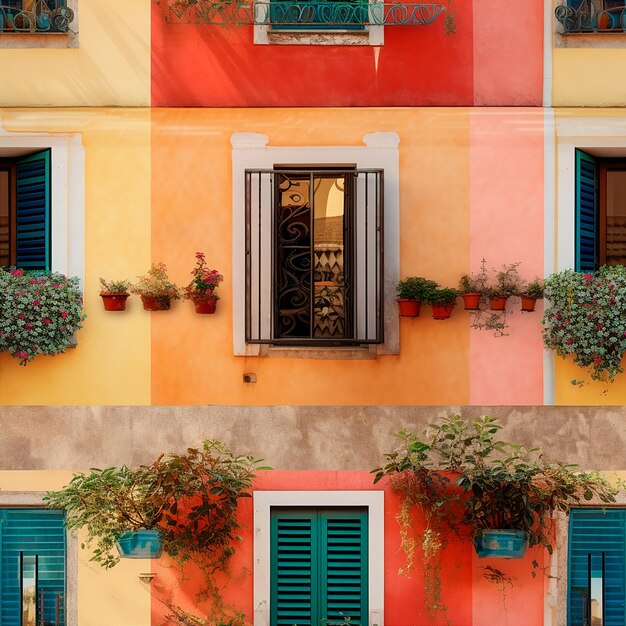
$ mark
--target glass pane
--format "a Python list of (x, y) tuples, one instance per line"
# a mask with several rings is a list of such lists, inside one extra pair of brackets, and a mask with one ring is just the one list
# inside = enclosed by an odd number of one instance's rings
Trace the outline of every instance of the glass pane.
[(0, 267), (10, 265), (10, 257), (9, 246), (10, 242), (9, 221), (9, 172), (5, 170), (0, 170)]
[(345, 243), (344, 222), (345, 200), (345, 176), (337, 178), (319, 178), (315, 180), (314, 263), (314, 336), (328, 338), (345, 336), (345, 278), (344, 255)]
[(606, 261), (606, 265), (626, 265), (626, 171), (607, 171), (607, 206)]
[(36, 626), (37, 610), (37, 558), (33, 555), (23, 555), (22, 560), (22, 626)]
[(591, 600), (590, 604), (591, 616), (591, 626), (604, 626), (603, 591), (603, 562), (602, 555), (593, 554), (591, 561), (591, 567), (590, 592)]

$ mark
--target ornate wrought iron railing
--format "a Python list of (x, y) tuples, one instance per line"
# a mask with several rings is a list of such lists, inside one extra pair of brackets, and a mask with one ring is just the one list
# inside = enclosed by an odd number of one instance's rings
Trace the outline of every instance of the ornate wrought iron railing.
[(245, 326), (246, 342), (254, 344), (297, 345), (361, 345), (383, 343), (383, 171), (371, 169), (315, 170), (246, 170), (245, 175), (245, 260), (246, 276), (245, 299)]
[(252, 2), (229, 0), (155, 0), (164, 11), (166, 21), (181, 23), (198, 23), (232, 25), (269, 25), (276, 24), (283, 28), (290, 26), (300, 29), (305, 28), (341, 27), (354, 28), (355, 24), (362, 25), (426, 25), (431, 23), (440, 15), (444, 8), (442, 4), (423, 4), (398, 2), (369, 2), (365, 0), (344, 0), (340, 1), (324, 0), (301, 0), (293, 2), (282, 0)]
[(619, 3), (614, 0), (597, 1), (589, 0), (570, 0), (555, 9), (555, 16), (557, 20), (563, 27), (563, 32), (567, 34), (574, 33), (606, 33), (623, 32), (626, 28), (626, 4)]
[(66, 0), (0, 0), (0, 33), (38, 33), (67, 32), (75, 14), (72, 9), (66, 6)]

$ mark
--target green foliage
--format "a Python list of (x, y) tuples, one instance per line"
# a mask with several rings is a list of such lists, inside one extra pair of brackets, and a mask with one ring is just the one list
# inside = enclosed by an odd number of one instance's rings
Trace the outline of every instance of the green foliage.
[(436, 282), (422, 277), (408, 277), (396, 283), (398, 298), (422, 301), (426, 301), (427, 298), (431, 291), (436, 290), (439, 286)]
[(434, 289), (427, 294), (425, 301), (430, 304), (443, 305), (455, 302), (460, 293), (457, 290), (452, 288), (442, 288), (438, 289)]
[(519, 262), (514, 263), (502, 266), (502, 270), (495, 272), (495, 279), (490, 282), (487, 287), (486, 292), (489, 297), (507, 297), (519, 295), (522, 283), (518, 273)]
[(544, 294), (545, 285), (543, 280), (539, 278), (535, 278), (534, 280), (529, 283), (525, 284), (521, 286), (519, 295), (530, 298), (538, 299), (542, 299)]
[(201, 252), (196, 252), (196, 264), (192, 272), (193, 277), (191, 282), (186, 286), (184, 290), (186, 298), (193, 301), (216, 301), (220, 299), (215, 290), (223, 280), (223, 276), (217, 270), (209, 268), (206, 262), (205, 255)]
[(131, 286), (130, 281), (126, 280), (114, 280), (108, 281), (101, 277), (99, 279), (102, 289), (102, 293), (121, 294), (127, 293)]
[(218, 441), (207, 440), (200, 449), (190, 448), (183, 454), (162, 454), (151, 464), (132, 469), (125, 466), (102, 469), (92, 468), (88, 474), (76, 473), (69, 484), (59, 491), (48, 493), (44, 500), (50, 508), (65, 509), (68, 529), (85, 528), (88, 533), (84, 548), (96, 544), (91, 560), (106, 568), (114, 567), (120, 558), (112, 552), (116, 539), (126, 531), (144, 528), (161, 530), (163, 550), (182, 563), (190, 559), (208, 560), (212, 566), (223, 567), (232, 553), (238, 527), (236, 512), (238, 499), (250, 496), (250, 486), (259, 462), (251, 457), (235, 455)]
[(179, 299), (181, 296), (179, 288), (169, 280), (165, 263), (153, 264), (150, 269), (145, 275), (139, 276), (137, 282), (131, 286), (131, 292), (140, 295), (152, 297), (169, 301)]
[(28, 271), (12, 268), (7, 271), (0, 271), (0, 351), (7, 351), (24, 366), (39, 355), (55, 355), (63, 352), (72, 344), (75, 332), (81, 328), (85, 316), (82, 312), (83, 301), (78, 278), (68, 278), (60, 273), (43, 271)]
[(481, 293), (485, 288), (484, 281), (481, 281), (480, 275), (468, 274), (463, 274), (459, 280), (459, 290), (461, 294), (476, 293)]
[(626, 268), (622, 266), (604, 266), (595, 273), (580, 274), (570, 269), (554, 274), (547, 279), (545, 285), (545, 296), (548, 302), (544, 312), (543, 340), (546, 347), (553, 349), (559, 356), (573, 355), (575, 363), (589, 371), (593, 380), (612, 381), (617, 374), (623, 371), (621, 363), (626, 347)]

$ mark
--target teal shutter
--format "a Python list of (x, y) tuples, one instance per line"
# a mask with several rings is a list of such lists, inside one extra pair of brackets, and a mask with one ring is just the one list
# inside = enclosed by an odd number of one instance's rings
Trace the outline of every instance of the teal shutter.
[(270, 613), (272, 626), (330, 626), (344, 623), (344, 618), (349, 617), (351, 626), (368, 626), (368, 610), (367, 550), (368, 542), (367, 511), (363, 509), (346, 509), (274, 508), (271, 512), (271, 584)]
[(576, 158), (576, 174), (575, 178), (576, 204), (576, 231), (575, 235), (576, 271), (591, 272), (597, 270), (598, 258), (598, 168), (596, 159), (577, 149), (575, 154)]
[(625, 609), (626, 593), (625, 577), (626, 561), (626, 509), (580, 509), (571, 511), (570, 518), (568, 577), (568, 626), (584, 626), (585, 599), (589, 591), (589, 555), (591, 555), (592, 570), (597, 577), (601, 574), (602, 553), (605, 553), (604, 589), (605, 595), (605, 619), (604, 626), (624, 626), (626, 617)]
[(364, 30), (364, 24), (369, 20), (369, 4), (363, 0), (300, 0), (294, 3), (287, 0), (270, 0), (270, 22), (272, 30)]
[(50, 212), (51, 197), (50, 172), (50, 149), (28, 156), (16, 162), (16, 265), (21, 268), (28, 269), (49, 270), (51, 265), (51, 248), (50, 239), (51, 235)]
[[(37, 610), (41, 612), (41, 596), (43, 592), (43, 624), (52, 626), (56, 626), (56, 599), (59, 595), (59, 626), (64, 626), (65, 622), (66, 537), (64, 513), (60, 511), (43, 509), (0, 509), (0, 560), (2, 569), (0, 580), (0, 625), (5, 626), (21, 626), (20, 615), (21, 600), (20, 571), (20, 552), (25, 558), (38, 556), (38, 583)], [(38, 614), (38, 623), (41, 618)]]

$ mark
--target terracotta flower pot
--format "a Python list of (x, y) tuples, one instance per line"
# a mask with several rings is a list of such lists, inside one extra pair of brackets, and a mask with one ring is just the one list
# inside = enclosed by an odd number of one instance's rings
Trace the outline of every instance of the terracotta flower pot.
[(504, 311), (506, 306), (507, 296), (498, 296), (490, 298), (490, 309), (493, 311)]
[(195, 309), (196, 314), (213, 314), (216, 312), (216, 308), (217, 300), (214, 299), (210, 300), (195, 300), (194, 298), (193, 302)]
[(397, 301), (399, 308), (399, 315), (405, 317), (415, 317), (419, 316), (420, 312), (421, 302), (415, 300), (405, 299), (399, 298)]
[(143, 305), (144, 310), (149, 311), (154, 311), (169, 310), (171, 301), (170, 297), (154, 297), (152, 296), (140, 295)]
[(105, 311), (124, 311), (126, 308), (126, 301), (130, 294), (126, 292), (121, 293), (111, 292), (101, 292), (100, 295), (103, 301)]
[(478, 310), (479, 308), (481, 294), (477, 292), (471, 292), (460, 295), (463, 299), (464, 303), (464, 310)]
[(439, 320), (448, 319), (451, 315), (452, 310), (455, 305), (454, 301), (453, 303), (441, 304), (432, 304), (432, 311), (434, 319)]
[(532, 298), (524, 296), (521, 296), (521, 311), (532, 312), (535, 310), (536, 302), (536, 298)]

